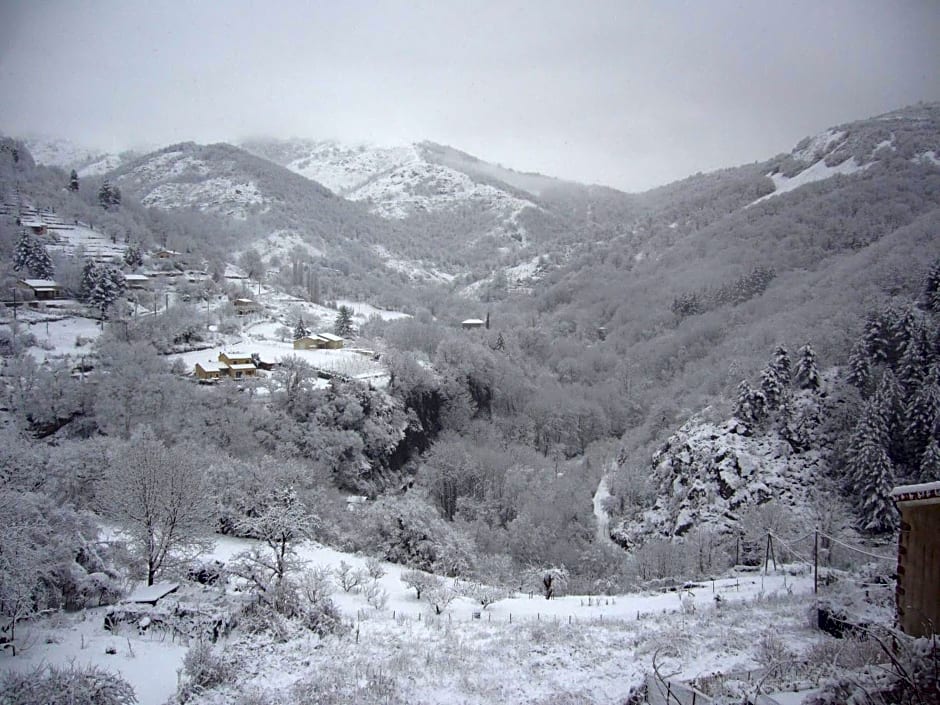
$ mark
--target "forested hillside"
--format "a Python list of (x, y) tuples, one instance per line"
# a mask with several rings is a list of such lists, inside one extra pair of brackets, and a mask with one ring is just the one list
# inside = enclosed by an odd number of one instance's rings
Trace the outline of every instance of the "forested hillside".
[[(940, 474), (937, 299), (940, 285), (940, 105), (923, 105), (829, 130), (765, 162), (698, 175), (645, 193), (631, 194), (510, 171), (448, 148), (424, 144), (422, 160), (404, 164), (317, 145), (252, 147), (295, 171), (227, 144), (179, 144), (131, 160), (98, 178), (36, 165), (22, 141), (0, 142), (0, 277), (5, 291), (58, 285), (54, 299), (10, 302), (0, 328), (3, 438), (0, 502), (6, 509), (0, 607), (12, 621), (54, 605), (75, 607), (118, 598), (125, 575), (154, 581), (185, 578), (189, 559), (216, 533), (286, 545), (298, 536), (467, 582), (487, 607), (488, 589), (611, 594), (658, 580), (713, 577), (735, 562), (753, 563), (767, 534), (824, 523), (830, 533), (859, 540), (892, 532), (896, 520), (887, 494), (895, 483), (934, 480)], [(288, 566), (255, 553), (231, 568), (277, 619), (305, 619), (317, 630), (331, 614), (314, 584), (288, 581)], [(156, 551), (127, 496), (168, 469), (187, 503), (185, 525)], [(436, 172), (424, 196), (443, 207), (397, 213), (378, 198), (351, 200), (299, 174), (301, 160), (350, 188), (374, 187), (401, 169), (415, 169), (409, 188)], [(254, 372), (214, 382), (194, 374), (192, 362), (237, 349), (252, 360), (230, 368)], [(314, 331), (338, 333), (345, 355), (333, 369), (299, 352)], [(96, 544), (101, 524), (130, 527), (125, 551)], [(4, 553), (23, 531), (35, 537), (28, 553)], [(451, 593), (432, 583), (437, 614)], [(143, 292), (130, 286), (142, 276), (158, 283)], [(279, 515), (293, 523), (268, 526)]]

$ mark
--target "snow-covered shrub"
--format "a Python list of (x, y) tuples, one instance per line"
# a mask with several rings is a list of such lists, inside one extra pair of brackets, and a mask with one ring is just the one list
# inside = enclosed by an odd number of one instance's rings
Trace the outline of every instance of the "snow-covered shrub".
[(198, 560), (191, 563), (187, 574), (187, 578), (194, 582), (205, 585), (214, 585), (220, 582), (224, 582), (225, 574), (225, 566), (223, 562), (218, 560)]
[(131, 705), (137, 702), (133, 687), (119, 676), (93, 665), (81, 666), (73, 664), (64, 667), (42, 666), (32, 671), (22, 672), (8, 672), (0, 678), (0, 704), (5, 705), (36, 705), (40, 703), (61, 703), (65, 705)]
[(364, 594), (369, 605), (378, 610), (384, 609), (388, 601), (389, 597), (388, 593), (379, 586), (378, 582), (374, 581), (365, 587)]
[(330, 598), (324, 598), (317, 602), (305, 605), (300, 618), (304, 627), (322, 637), (331, 634), (341, 634), (347, 631), (348, 627), (342, 620), (342, 616), (335, 604)]
[(290, 702), (300, 705), (345, 705), (350, 702), (359, 705), (404, 705), (412, 701), (403, 698), (394, 676), (377, 669), (366, 669), (364, 673), (336, 667), (330, 670), (319, 670), (295, 683), (291, 690)]
[(232, 668), (214, 648), (210, 643), (200, 641), (194, 644), (187, 652), (183, 661), (183, 676), (179, 685), (177, 695), (179, 702), (184, 703), (205, 690), (220, 686), (232, 677)]

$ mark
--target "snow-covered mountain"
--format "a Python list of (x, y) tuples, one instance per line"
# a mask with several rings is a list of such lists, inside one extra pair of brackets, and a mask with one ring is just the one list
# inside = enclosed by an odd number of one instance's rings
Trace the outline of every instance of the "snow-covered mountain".
[(79, 145), (65, 138), (53, 137), (31, 137), (23, 140), (38, 165), (59, 167), (66, 170), (75, 169), (80, 176), (94, 176), (103, 174), (118, 167), (125, 160), (132, 157), (133, 152), (125, 152), (121, 154), (109, 153), (103, 150)]
[(372, 213), (387, 219), (406, 219), (410, 217), (466, 209), (485, 212), (493, 216), (492, 236), (509, 236), (521, 243), (525, 237), (525, 228), (519, 219), (523, 211), (540, 207), (532, 197), (538, 195), (538, 188), (555, 181), (544, 176), (521, 174), (486, 163), (447, 147), (425, 142), (393, 147), (365, 145), (344, 145), (334, 141), (292, 140), (287, 141), (253, 140), (242, 144), (247, 150), (283, 165), (293, 171), (326, 186), (347, 199), (365, 202)]

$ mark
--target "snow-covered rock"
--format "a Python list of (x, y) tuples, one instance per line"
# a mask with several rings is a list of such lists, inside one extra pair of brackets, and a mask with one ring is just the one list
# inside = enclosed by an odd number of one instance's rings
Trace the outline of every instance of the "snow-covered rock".
[(627, 545), (641, 543), (648, 535), (682, 536), (695, 528), (701, 527), (725, 533), (737, 528), (740, 513), (751, 507), (774, 501), (799, 514), (807, 510), (818, 478), (826, 467), (826, 461), (820, 450), (812, 449), (799, 452), (775, 432), (759, 435), (749, 435), (743, 424), (734, 418), (721, 424), (691, 420), (675, 432), (653, 457), (651, 479), (657, 491), (657, 498), (653, 507), (614, 530), (617, 540)]

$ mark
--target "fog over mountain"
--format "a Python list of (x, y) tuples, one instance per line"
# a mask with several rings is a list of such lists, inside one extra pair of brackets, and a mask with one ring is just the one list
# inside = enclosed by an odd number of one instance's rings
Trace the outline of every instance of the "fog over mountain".
[[(923, 100), (940, 100), (938, 13), (933, 2), (893, 4), (848, 0), (760, 5), (727, 1), (643, 7), (605, 0), (585, 8), (554, 3), (482, 3), (470, 7), (385, 1), (366, 5), (282, 3), (275, 9), (240, 0), (221, 8), (165, 2), (128, 2), (112, 8), (93, 4), (6, 2), (0, 10), (4, 35), (0, 73), (0, 128), (9, 133), (67, 135), (76, 142), (109, 152), (188, 141), (231, 141), (257, 135), (370, 142), (393, 146), (429, 139), (522, 170), (632, 191), (787, 150), (799, 138), (835, 124)], [(35, 51), (35, 37), (42, 37), (42, 51)]]

